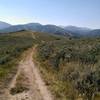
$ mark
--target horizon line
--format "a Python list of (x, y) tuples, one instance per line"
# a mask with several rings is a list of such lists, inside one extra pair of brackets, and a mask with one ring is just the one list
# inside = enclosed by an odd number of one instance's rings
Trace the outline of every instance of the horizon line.
[(55, 24), (51, 23), (44, 24), (40, 22), (31, 22), (19, 23), (13, 24), (5, 21), (1, 21), (0, 19), (0, 22), (3, 22), (9, 24), (13, 26), (20, 25), (30, 24), (35, 23), (42, 25), (54, 25), (59, 27), (63, 27), (61, 28), (65, 27), (69, 27), (69, 26), (81, 28), (94, 29), (100, 29), (100, 28), (95, 28), (91, 27), (93, 28), (86, 26), (87, 27), (83, 26), (79, 26), (70, 24), (68, 25)]

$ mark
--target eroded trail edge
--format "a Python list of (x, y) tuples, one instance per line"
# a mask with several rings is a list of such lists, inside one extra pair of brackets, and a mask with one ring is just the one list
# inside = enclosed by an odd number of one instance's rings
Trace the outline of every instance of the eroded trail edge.
[[(53, 100), (53, 98), (50, 92), (45, 84), (45, 83), (41, 77), (41, 75), (38, 69), (38, 67), (36, 67), (33, 61), (33, 56), (36, 46), (34, 46), (34, 47), (30, 49), (25, 53), (23, 58), (21, 62), (20, 61), (18, 68), (19, 66), (18, 71), (16, 75), (12, 81), (10, 85), (8, 90), (6, 91), (7, 99), (5, 100)], [(20, 89), (21, 87), (21, 91)]]

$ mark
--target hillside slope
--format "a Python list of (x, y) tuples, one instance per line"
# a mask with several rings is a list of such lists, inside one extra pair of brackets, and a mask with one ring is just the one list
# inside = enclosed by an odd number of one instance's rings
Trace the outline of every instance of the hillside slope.
[[(34, 53), (35, 47), (32, 50), (33, 45), (39, 43), (38, 39), (37, 39), (40, 33), (36, 33), (29, 31), (20, 31), (20, 32), (5, 34), (0, 35), (1, 40), (0, 41), (0, 45), (2, 45), (2, 49), (0, 51), (0, 57), (1, 55), (0, 64), (0, 100), (18, 100), (22, 99), (33, 100), (53, 100), (53, 96), (51, 94), (48, 90), (46, 85), (45, 84), (45, 83), (41, 77), (39, 70), (37, 68), (33, 62), (33, 58), (32, 58)], [(7, 58), (3, 59), (3, 58), (7, 56)], [(8, 66), (9, 62), (11, 64)], [(4, 54), (1, 53), (5, 52), (4, 53)], [(9, 56), (6, 55), (9, 54)], [(8, 45), (9, 43), (9, 47)]]
[(9, 87), (8, 86), (11, 81), (13, 77), (16, 73), (18, 68), (17, 67), (18, 64), (21, 58), (21, 56), (20, 56), (24, 51), (33, 46), (34, 41), (31, 34), (26, 31), (27, 32), (18, 32), (11, 34), (6, 34), (6, 35), (4, 34), (0, 35), (0, 100), (2, 100), (2, 95), (4, 95), (5, 89)]
[[(11, 98), (23, 97), (23, 93), (26, 91), (26, 93), (24, 96), (25, 97), (29, 99), (31, 99), (30, 89), (29, 87), (33, 86), (36, 91), (35, 95), (38, 96), (38, 100), (41, 100), (41, 96), (43, 98), (43, 94), (48, 95), (43, 92), (44, 86), (38, 79), (34, 82), (39, 86), (34, 87), (32, 84), (29, 83), (33, 83), (28, 76), (32, 77), (34, 75), (30, 75), (30, 74), (34, 73), (35, 79), (33, 77), (34, 81), (36, 78), (41, 76), (46, 86), (49, 89), (55, 100), (79, 100), (84, 98), (86, 100), (99, 100), (100, 98), (100, 94), (99, 96), (100, 90), (100, 43), (100, 39), (99, 37), (95, 38), (87, 38), (75, 39), (73, 38), (71, 39), (64, 36), (54, 35), (46, 33), (42, 33), (29, 31), (20, 31), (18, 32), (6, 34), (1, 34), (0, 37), (0, 89), (0, 96), (2, 96), (7, 88), (9, 87), (8, 85), (11, 81), (16, 74), (16, 73), (18, 69), (16, 66), (19, 62), (22, 58), (22, 62), (20, 67), (24, 67), (26, 71), (21, 70), (25, 72), (27, 77), (21, 77), (25, 75), (24, 74), (18, 75), (20, 77), (16, 78), (15, 76), (16, 81), (14, 81), (18, 87), (12, 88), (10, 88), (11, 92)], [(29, 48), (33, 47), (34, 44), (38, 45), (37, 46), (35, 50), (30, 49), (28, 50), (33, 50), (28, 52), (24, 59), (20, 56), (23, 52)], [(32, 70), (33, 66), (35, 70), (35, 67), (37, 67), (40, 73), (38, 74), (36, 73)], [(33, 53), (33, 60), (34, 62), (35, 63), (32, 62), (32, 51)], [(39, 91), (37, 93), (37, 87), (39, 87)], [(34, 67), (34, 63), (38, 65)], [(33, 98), (35, 97), (33, 93)], [(0, 100), (2, 100), (1, 97)], [(29, 67), (28, 69), (26, 68)]]
[(43, 33), (41, 38), (39, 35), (38, 40), (42, 41), (38, 44), (37, 51), (36, 55), (37, 54), (36, 58), (40, 65), (39, 69), (40, 69), (42, 76), (44, 79), (49, 88), (54, 95), (56, 100), (79, 100), (83, 98), (89, 100), (99, 100), (100, 98), (100, 94), (99, 96), (100, 90), (100, 66), (99, 68), (100, 62), (100, 38), (94, 38), (68, 39), (63, 38), (65, 37), (53, 38), (54, 40), (47, 39)]

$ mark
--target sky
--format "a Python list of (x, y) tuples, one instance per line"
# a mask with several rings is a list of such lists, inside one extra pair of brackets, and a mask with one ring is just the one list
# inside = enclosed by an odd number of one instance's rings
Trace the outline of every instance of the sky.
[(61, 25), (65, 26), (70, 25), (82, 27), (96, 28), (100, 28), (100, 0), (0, 0), (0, 21), (3, 21), (14, 25), (19, 24), (23, 24), (27, 23), (36, 22), (43, 24), (50, 24)]

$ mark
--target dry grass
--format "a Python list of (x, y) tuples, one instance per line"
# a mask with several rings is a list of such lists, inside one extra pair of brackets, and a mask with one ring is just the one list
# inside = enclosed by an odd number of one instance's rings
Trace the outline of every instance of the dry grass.
[(15, 87), (11, 88), (10, 93), (13, 95), (18, 93), (22, 93), (22, 92), (30, 90), (29, 89), (28, 82), (27, 81), (27, 77), (25, 77), (25, 75), (22, 71), (17, 77)]

